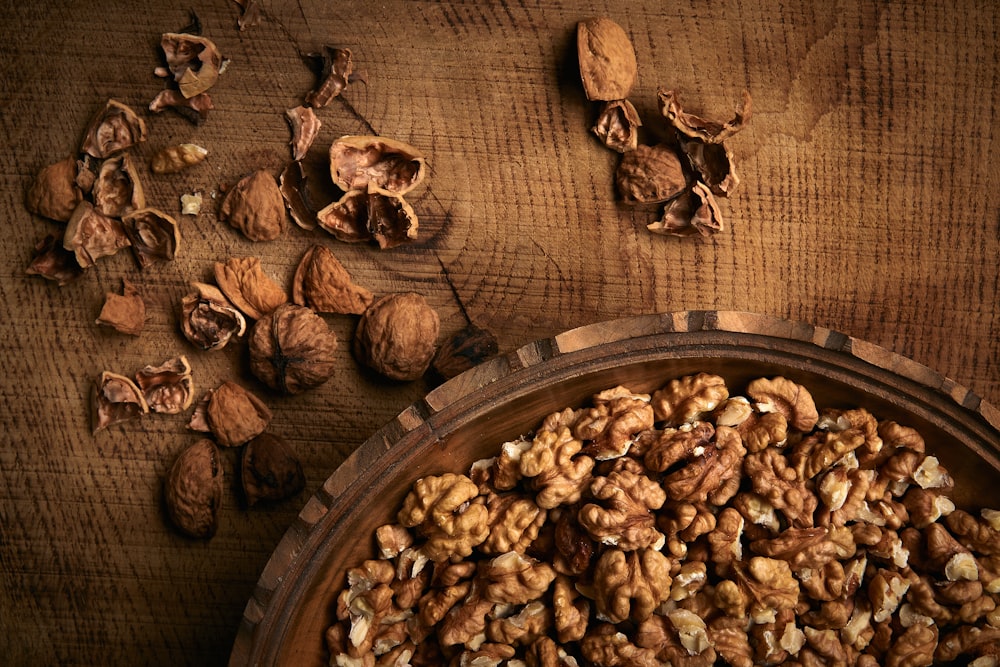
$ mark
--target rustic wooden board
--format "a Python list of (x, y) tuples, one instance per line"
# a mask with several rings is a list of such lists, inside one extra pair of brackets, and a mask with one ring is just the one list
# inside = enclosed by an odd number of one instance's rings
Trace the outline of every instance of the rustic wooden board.
[[(432, 387), (429, 383), (390, 384), (359, 370), (348, 352), (353, 318), (327, 318), (341, 339), (342, 372), (318, 391), (291, 398), (270, 394), (248, 373), (243, 345), (203, 354), (179, 336), (176, 308), (189, 280), (209, 278), (212, 262), (231, 256), (258, 256), (272, 277), (287, 282), (301, 253), (314, 241), (330, 245), (358, 281), (378, 293), (412, 289), (424, 294), (441, 315), (444, 336), (470, 321), (495, 333), (504, 353), (577, 326), (624, 316), (695, 309), (747, 311), (816, 324), (911, 358), (973, 392), (964, 401), (1000, 403), (997, 321), (1000, 240), (1000, 171), (996, 166), (1000, 64), (999, 11), (989, 3), (773, 2), (632, 2), (626, 11), (601, 2), (264, 2), (260, 24), (238, 31), (239, 6), (228, 0), (192, 3), (82, 0), (74, 3), (8, 3), (0, 30), (0, 126), (7, 148), (0, 153), (0, 208), (7, 232), (0, 240), (5, 276), (0, 282), (0, 349), (8, 363), (0, 383), (0, 652), (10, 664), (221, 664), (227, 659), (245, 605), (269, 555), (312, 493), (353, 449)], [(106, 260), (63, 289), (24, 272), (35, 241), (58, 227), (26, 212), (23, 192), (39, 169), (76, 151), (87, 120), (111, 96), (142, 110), (163, 85), (153, 74), (160, 34), (188, 24), (190, 8), (232, 64), (212, 92), (217, 110), (198, 128), (173, 115), (149, 116), (150, 139), (133, 153), (141, 163), (170, 142), (195, 141), (211, 151), (206, 163), (174, 177), (143, 176), (149, 203), (177, 214), (179, 194), (199, 189), (211, 196), (256, 166), (278, 170), (289, 157), (284, 111), (299, 103), (314, 81), (300, 56), (326, 44), (349, 47), (368, 76), (323, 111), (318, 157), (337, 135), (366, 132), (408, 141), (427, 152), (428, 183), (409, 198), (421, 220), (418, 243), (390, 251), (340, 244), (322, 233), (290, 228), (279, 241), (254, 245), (216, 220), (212, 204), (196, 219), (182, 219), (183, 247), (175, 262), (141, 271), (125, 252)], [(631, 97), (652, 129), (658, 86), (678, 87), (692, 110), (726, 117), (746, 87), (754, 96), (755, 118), (731, 143), (743, 183), (722, 207), (727, 229), (709, 240), (654, 237), (644, 227), (657, 213), (616, 203), (611, 182), (615, 161), (587, 132), (594, 114), (577, 81), (573, 38), (576, 21), (608, 13), (625, 27), (635, 43), (641, 76)], [(246, 512), (228, 483), (218, 536), (206, 543), (189, 541), (166, 527), (160, 500), (160, 479), (177, 452), (193, 438), (182, 417), (153, 417), (91, 436), (86, 398), (92, 379), (105, 368), (127, 374), (180, 353), (189, 355), (200, 391), (230, 378), (261, 394), (276, 414), (272, 430), (291, 441), (306, 465), (307, 489), (292, 501)], [(141, 337), (126, 337), (93, 325), (106, 292), (117, 291), (126, 276), (147, 300), (149, 319)]]

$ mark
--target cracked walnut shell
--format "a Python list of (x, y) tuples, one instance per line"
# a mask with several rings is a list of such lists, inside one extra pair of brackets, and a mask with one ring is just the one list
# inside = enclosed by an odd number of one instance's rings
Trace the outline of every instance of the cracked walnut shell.
[(126, 279), (123, 279), (123, 286), (121, 295), (110, 292), (106, 294), (104, 303), (96, 321), (97, 324), (109, 326), (123, 333), (135, 336), (140, 334), (145, 324), (146, 314), (145, 303), (133, 284)]
[(403, 142), (376, 136), (358, 135), (347, 135), (333, 142), (330, 149), (330, 168), (333, 182), (344, 191), (367, 190), (370, 183), (382, 190), (403, 196), (422, 182), (425, 174), (425, 161), (421, 153), (415, 148)]
[(110, 98), (104, 108), (95, 115), (88, 126), (81, 148), (82, 152), (99, 159), (106, 158), (146, 140), (148, 134), (145, 122), (130, 107)]
[(127, 213), (122, 220), (125, 232), (131, 243), (131, 248), (141, 269), (157, 262), (173, 261), (180, 246), (181, 238), (178, 224), (174, 218), (155, 208), (147, 207)]
[(169, 517), (175, 526), (186, 535), (197, 538), (211, 538), (215, 533), (218, 525), (217, 514), (222, 501), (223, 473), (220, 451), (211, 440), (203, 439), (183, 450), (172, 465), (167, 475), (164, 486), (165, 501)]
[(191, 406), (194, 392), (191, 367), (186, 357), (182, 355), (166, 361), (159, 366), (147, 365), (136, 374), (136, 381), (151, 411), (166, 414), (177, 414)]
[(219, 219), (226, 222), (232, 227), (240, 231), (249, 239), (256, 242), (271, 241), (279, 237), (286, 226), (286, 212), (284, 201), (275, 178), (264, 169), (258, 169), (240, 180), (227, 194), (219, 210)]
[(258, 258), (254, 257), (234, 258), (223, 262), (215, 262), (214, 273), (218, 286), (234, 305), (249, 318), (258, 320), (288, 301), (287, 294), (275, 281), (265, 274)]
[(623, 28), (608, 17), (596, 17), (577, 23), (577, 52), (582, 83), (588, 100), (608, 101), (625, 99), (631, 91), (637, 79), (637, 60), (632, 42)]
[(94, 433), (116, 423), (127, 421), (148, 413), (149, 407), (139, 387), (129, 378), (105, 370), (95, 381), (92, 388), (91, 402), (92, 408), (92, 429)]
[(45, 167), (39, 171), (26, 192), (25, 205), (29, 212), (57, 221), (64, 222), (69, 220), (77, 206), (83, 198), (83, 193), (77, 183), (78, 168), (76, 158), (70, 155), (65, 159)]
[(336, 359), (337, 337), (322, 318), (310, 309), (299, 305), (286, 303), (262, 318), (254, 325), (249, 341), (251, 370), (257, 378), (273, 389), (290, 394), (296, 394), (320, 386), (332, 376), (336, 369)]
[(190, 286), (195, 290), (183, 297), (181, 304), (181, 328), (186, 338), (203, 350), (217, 350), (222, 348), (234, 337), (242, 336), (246, 329), (246, 321), (243, 315), (231, 304), (217, 287), (203, 283), (193, 282)]
[(363, 314), (375, 298), (370, 291), (354, 283), (347, 270), (330, 249), (315, 243), (306, 252), (300, 260), (293, 279), (292, 298), (294, 303), (308, 307), (319, 313)]
[(242, 445), (264, 432), (272, 418), (272, 413), (259, 397), (231, 381), (227, 381), (211, 392), (206, 410), (207, 425), (220, 445), (224, 447), (236, 447)]
[(354, 352), (358, 360), (388, 378), (401, 381), (415, 380), (426, 372), (436, 352), (436, 341), (440, 327), (438, 314), (427, 303), (422, 295), (411, 292), (403, 292), (384, 296), (372, 303), (359, 320), (354, 339)]

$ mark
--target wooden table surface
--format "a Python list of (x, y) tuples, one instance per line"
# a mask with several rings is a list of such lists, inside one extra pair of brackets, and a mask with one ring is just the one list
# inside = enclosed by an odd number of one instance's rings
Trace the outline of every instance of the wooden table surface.
[[(0, 348), (6, 361), (0, 382), (0, 648), (5, 664), (225, 664), (245, 605), (270, 554), (307, 499), (354, 448), (433, 385), (429, 382), (393, 383), (361, 371), (349, 352), (355, 316), (324, 316), (340, 339), (340, 370), (326, 385), (296, 397), (271, 393), (250, 374), (243, 341), (216, 352), (199, 351), (180, 335), (177, 308), (190, 280), (209, 280), (214, 261), (255, 255), (273, 278), (287, 285), (300, 255), (314, 242), (331, 248), (358, 282), (378, 294), (408, 290), (422, 293), (441, 316), (442, 340), (470, 322), (494, 333), (502, 353), (576, 326), (629, 315), (692, 309), (744, 310), (817, 324), (875, 343), (939, 371), (992, 403), (1000, 404), (997, 298), (1000, 285), (1000, 105), (1000, 10), (988, 2), (657, 2), (515, 2), (260, 2), (260, 23), (240, 32), (238, 4), (228, 0), (7, 2), (0, 28), (0, 121), (6, 149), (0, 152), (0, 262)], [(326, 45), (348, 47), (366, 76), (317, 113), (324, 124), (314, 149), (319, 157), (342, 134), (376, 134), (412, 143), (427, 154), (428, 179), (408, 197), (421, 222), (417, 242), (392, 250), (340, 243), (322, 231), (290, 227), (275, 242), (251, 243), (215, 217), (221, 189), (257, 167), (277, 173), (290, 158), (285, 110), (300, 104), (315, 78), (301, 57)], [(649, 128), (656, 128), (656, 89), (678, 88), (689, 110), (728, 119), (745, 88), (753, 95), (754, 117), (730, 143), (742, 183), (720, 206), (726, 229), (710, 238), (674, 238), (649, 234), (656, 207), (631, 207), (617, 201), (611, 178), (618, 158), (589, 134), (595, 110), (582, 94), (575, 54), (575, 24), (592, 15), (610, 15), (634, 41), (640, 77), (631, 97)], [(161, 481), (175, 455), (198, 437), (186, 428), (188, 415), (155, 415), (91, 434), (88, 397), (92, 380), (105, 369), (128, 375), (178, 354), (188, 355), (198, 393), (230, 379), (259, 394), (275, 413), (271, 431), (288, 439), (302, 460), (308, 482), (302, 494), (278, 504), (242, 509), (236, 488), (227, 481), (218, 533), (210, 542), (186, 539), (167, 525), (161, 499)], [(64, 288), (25, 272), (35, 241), (60, 227), (26, 211), (23, 196), (36, 171), (77, 151), (87, 121), (111, 97), (137, 108), (149, 125), (149, 141), (135, 148), (148, 203), (178, 217), (184, 242), (175, 261), (140, 270), (127, 251), (105, 259)], [(202, 126), (145, 108), (164, 83), (155, 76), (160, 35), (188, 25), (190, 9), (231, 64), (211, 92), (216, 108)], [(134, 338), (94, 324), (106, 293), (119, 290), (124, 277), (136, 284), (148, 308), (145, 330)], [(175, 176), (156, 176), (146, 169), (154, 150), (188, 140), (210, 150), (206, 162)], [(180, 194), (205, 191), (207, 204), (199, 216), (179, 216)], [(236, 458), (225, 453), (229, 481)]]

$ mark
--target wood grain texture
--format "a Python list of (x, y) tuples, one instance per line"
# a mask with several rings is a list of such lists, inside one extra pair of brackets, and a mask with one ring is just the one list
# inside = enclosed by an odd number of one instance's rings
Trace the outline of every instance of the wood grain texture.
[[(339, 337), (343, 371), (320, 389), (295, 398), (270, 394), (248, 373), (244, 347), (199, 353), (179, 335), (176, 308), (189, 280), (209, 278), (212, 263), (229, 256), (258, 256), (268, 273), (287, 284), (298, 258), (313, 241), (329, 245), (358, 281), (378, 293), (416, 289), (440, 312), (444, 336), (471, 322), (494, 332), (505, 354), (579, 326), (626, 316), (686, 310), (745, 311), (810, 323), (910, 358), (994, 405), (1000, 403), (997, 297), (1000, 289), (1000, 171), (997, 167), (1000, 85), (1000, 10), (985, 2), (663, 2), (635, 0), (626, 14), (613, 3), (591, 0), (544, 2), (387, 2), (264, 1), (261, 24), (238, 32), (236, 3), (227, 0), (8, 3), (0, 30), (0, 209), (6, 232), (0, 239), (0, 350), (6, 362), (0, 386), (0, 652), (10, 664), (223, 664), (266, 558), (311, 496), (353, 449), (432, 387), (429, 383), (391, 384), (358, 369), (349, 352), (352, 318), (327, 318)], [(212, 92), (217, 110), (198, 128), (173, 115), (147, 115), (151, 138), (133, 152), (145, 166), (155, 149), (190, 140), (209, 148), (208, 161), (176, 176), (143, 176), (148, 202), (176, 215), (180, 193), (202, 189), (210, 202), (202, 216), (182, 219), (183, 246), (175, 262), (141, 271), (125, 252), (104, 261), (63, 289), (24, 273), (34, 242), (58, 226), (26, 212), (24, 192), (36, 171), (76, 151), (87, 120), (111, 96), (142, 110), (163, 85), (153, 74), (160, 34), (185, 26), (190, 8), (232, 64)], [(314, 81), (301, 56), (326, 44), (349, 47), (369, 83), (356, 83), (319, 114), (324, 124), (312, 160), (342, 133), (373, 133), (410, 142), (428, 154), (428, 183), (408, 198), (420, 217), (420, 237), (414, 245), (383, 252), (292, 228), (277, 242), (252, 245), (214, 217), (220, 189), (258, 166), (277, 171), (289, 157), (285, 110), (297, 104)], [(657, 211), (621, 205), (611, 188), (616, 156), (601, 148), (588, 132), (594, 114), (577, 81), (573, 36), (576, 21), (600, 13), (620, 21), (635, 42), (640, 78), (631, 98), (654, 133), (657, 87), (677, 87), (691, 110), (725, 117), (746, 87), (754, 96), (755, 117), (732, 142), (742, 183), (722, 207), (727, 229), (708, 240), (654, 237), (645, 228)], [(127, 374), (180, 353), (189, 355), (199, 392), (230, 378), (261, 394), (276, 414), (272, 430), (288, 439), (304, 461), (308, 488), (291, 502), (246, 511), (228, 482), (218, 535), (208, 543), (188, 541), (166, 527), (160, 500), (161, 475), (192, 436), (181, 417), (154, 416), (91, 436), (86, 398), (93, 378), (106, 368)], [(147, 302), (149, 320), (141, 337), (122, 336), (93, 325), (106, 292), (118, 290), (123, 276), (134, 282)]]

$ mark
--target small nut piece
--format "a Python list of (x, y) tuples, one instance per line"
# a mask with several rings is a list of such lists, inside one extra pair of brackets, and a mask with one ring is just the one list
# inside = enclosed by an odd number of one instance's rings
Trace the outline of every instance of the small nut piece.
[(271, 388), (291, 394), (297, 394), (325, 383), (335, 371), (337, 339), (324, 320), (309, 308), (289, 303), (280, 306), (255, 324), (249, 340), (251, 369), (255, 376)]
[(334, 183), (344, 191), (357, 190), (367, 190), (370, 183), (385, 191), (403, 196), (422, 182), (425, 174), (425, 159), (417, 149), (403, 142), (376, 136), (360, 135), (348, 135), (340, 138), (331, 144), (330, 153), (331, 175)]
[(136, 374), (136, 380), (150, 409), (154, 412), (169, 414), (176, 414), (185, 410), (191, 405), (193, 398), (193, 388), (191, 367), (186, 357), (182, 355), (168, 360), (157, 367), (147, 365)]
[(577, 23), (577, 49), (581, 78), (587, 99), (605, 101), (625, 99), (631, 91), (637, 79), (637, 60), (632, 42), (622, 27), (608, 17), (596, 17)]
[(95, 158), (103, 159), (146, 140), (147, 136), (147, 129), (144, 121), (129, 107), (113, 99), (109, 99), (104, 108), (93, 117), (85, 133), (81, 151)]
[(29, 212), (54, 220), (62, 222), (68, 221), (77, 205), (83, 198), (83, 194), (76, 182), (78, 169), (75, 157), (70, 156), (65, 159), (44, 168), (36, 175), (26, 194), (25, 205)]
[(97, 324), (112, 327), (118, 331), (127, 334), (136, 336), (140, 334), (145, 324), (146, 314), (145, 304), (134, 285), (126, 279), (123, 279), (122, 295), (108, 292), (105, 297), (105, 302), (96, 321)]
[(200, 163), (207, 157), (208, 151), (204, 147), (191, 143), (184, 143), (176, 145), (167, 146), (154, 154), (150, 162), (150, 169), (157, 174), (170, 174), (179, 172), (189, 167)]
[(259, 169), (241, 179), (226, 196), (219, 210), (219, 218), (241, 232), (252, 241), (270, 241), (279, 237), (286, 225), (286, 215), (284, 201), (275, 178), (265, 170)]
[(305, 487), (305, 478), (301, 463), (285, 440), (269, 433), (262, 433), (249, 441), (242, 452), (241, 467), (241, 483), (248, 506), (253, 506), (258, 500), (277, 501), (292, 497)]
[(216, 281), (221, 290), (238, 309), (252, 319), (260, 319), (288, 301), (287, 294), (277, 283), (264, 273), (259, 259), (255, 257), (235, 258), (223, 262), (215, 262), (214, 269)]
[(391, 379), (403, 381), (415, 380), (426, 372), (434, 356), (436, 340), (439, 332), (439, 317), (435, 310), (429, 306), (422, 295), (411, 292), (389, 294), (377, 300), (366, 310), (357, 327), (354, 340), (354, 351), (358, 360)]
[(183, 297), (181, 307), (181, 323), (182, 331), (187, 339), (204, 350), (217, 350), (222, 348), (234, 337), (242, 336), (246, 329), (246, 321), (243, 315), (233, 307), (218, 288), (204, 283), (195, 282), (190, 284), (195, 291)]
[(272, 416), (270, 409), (255, 395), (235, 383), (227, 381), (212, 392), (207, 407), (207, 424), (220, 445), (226, 447), (237, 447), (260, 435), (270, 423)]
[(363, 314), (375, 298), (369, 290), (354, 283), (348, 271), (327, 247), (314, 243), (304, 254), (296, 270), (293, 281), (292, 296), (294, 303), (308, 307), (319, 313)]
[(111, 425), (133, 419), (147, 413), (149, 409), (141, 391), (131, 379), (108, 371), (104, 371), (95, 381), (92, 392), (92, 429), (94, 433)]
[(122, 220), (126, 234), (130, 240), (133, 253), (140, 267), (143, 268), (155, 262), (173, 261), (180, 246), (181, 239), (178, 224), (174, 218), (155, 208), (148, 207), (130, 212)]
[(189, 536), (197, 538), (211, 538), (217, 530), (217, 512), (221, 504), (223, 485), (223, 472), (219, 450), (211, 440), (202, 439), (182, 451), (169, 470), (165, 483), (164, 494), (169, 517), (176, 527)]

